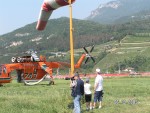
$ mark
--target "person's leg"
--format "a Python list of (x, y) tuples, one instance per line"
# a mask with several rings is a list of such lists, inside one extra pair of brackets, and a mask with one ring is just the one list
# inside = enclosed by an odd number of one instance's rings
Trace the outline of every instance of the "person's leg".
[(88, 107), (90, 110), (90, 102), (88, 102)]
[(89, 110), (88, 105), (88, 95), (85, 95), (86, 106), (86, 110)]
[(88, 107), (90, 110), (91, 105), (90, 107), (91, 98), (91, 94), (89, 94), (88, 97)]
[(90, 103), (90, 110), (91, 110), (93, 106), (91, 101)]
[(96, 102), (94, 102), (93, 105), (93, 110), (96, 106)]
[(102, 106), (102, 101), (100, 101), (99, 104), (99, 110)]
[(89, 107), (89, 103), (87, 102), (86, 102), (86, 110), (90, 109), (89, 108), (88, 105)]
[(102, 106), (102, 96), (100, 96), (99, 103), (99, 108), (103, 107)]
[(93, 107), (92, 105), (92, 101), (91, 103), (92, 99), (92, 94), (90, 94), (89, 97), (89, 107), (91, 111)]
[(80, 100), (81, 96), (79, 95), (77, 95), (74, 99), (74, 113), (80, 113), (81, 109), (80, 111)]
[(93, 108), (97, 107), (96, 106), (96, 103), (98, 99), (97, 90), (94, 94), (94, 99)]
[(99, 110), (102, 106), (102, 101), (103, 95), (103, 91), (104, 90), (100, 91), (99, 100)]

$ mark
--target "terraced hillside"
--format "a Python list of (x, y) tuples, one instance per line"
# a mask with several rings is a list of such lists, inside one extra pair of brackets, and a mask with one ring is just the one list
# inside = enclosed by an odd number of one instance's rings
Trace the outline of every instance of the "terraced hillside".
[(149, 58), (150, 56), (149, 52), (150, 50), (150, 37), (149, 35), (145, 36), (129, 35), (128, 35), (119, 42), (121, 43), (116, 42), (108, 43), (104, 45), (98, 46), (97, 45), (95, 51), (99, 50), (97, 48), (102, 48), (104, 49), (102, 50), (107, 52), (107, 56), (105, 57), (97, 63), (94, 67), (94, 70), (96, 67), (100, 67), (103, 71), (103, 72), (107, 72), (109, 69), (111, 67), (118, 64), (118, 69), (120, 64), (120, 63), (124, 61), (126, 58), (126, 60), (130, 60), (135, 57), (138, 56)]
[[(136, 71), (150, 71), (150, 53), (149, 55), (150, 49), (150, 34), (148, 33), (139, 33), (132, 35), (128, 35), (121, 40), (120, 42), (116, 41), (112, 41), (105, 43), (97, 45), (95, 45), (94, 51), (91, 53), (94, 57), (96, 61), (96, 64), (89, 60), (85, 66), (83, 62), (83, 64), (81, 68), (82, 69), (76, 70), (83, 73), (93, 73), (95, 69), (95, 68), (100, 67), (103, 73), (116, 72), (120, 69), (120, 70), (124, 70), (126, 68), (131, 67), (136, 68)], [(57, 61), (70, 62), (70, 51), (61, 53), (65, 55), (62, 56), (61, 54), (56, 57), (56, 55), (52, 55), (50, 51), (40, 51), (40, 54), (46, 55), (43, 53), (47, 53), (46, 54), (48, 61)], [(79, 59), (81, 55), (84, 51), (81, 47), (80, 49), (75, 49), (75, 63)], [(69, 69), (60, 69), (60, 74), (64, 74), (69, 73)], [(91, 47), (87, 47), (87, 50), (90, 50)], [(9, 60), (12, 59), (9, 57), (5, 57)]]

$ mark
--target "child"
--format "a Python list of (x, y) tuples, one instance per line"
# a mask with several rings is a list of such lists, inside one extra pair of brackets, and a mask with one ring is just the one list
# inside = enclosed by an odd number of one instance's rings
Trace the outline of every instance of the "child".
[(91, 110), (92, 109), (92, 105), (91, 98), (92, 98), (91, 85), (89, 82), (89, 79), (87, 78), (84, 85), (85, 98), (86, 104), (86, 109), (89, 110), (90, 109)]

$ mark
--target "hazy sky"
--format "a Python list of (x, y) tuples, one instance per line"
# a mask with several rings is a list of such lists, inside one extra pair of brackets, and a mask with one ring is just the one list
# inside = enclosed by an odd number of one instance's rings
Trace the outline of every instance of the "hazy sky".
[[(24, 26), (33, 22), (37, 21), (39, 14), (40, 9), (43, 2), (43, 0), (0, 0), (0, 35), (10, 32), (16, 29)], [(95, 9), (101, 4), (102, 4), (106, 3), (113, 0), (76, 0), (76, 1), (73, 5), (73, 18), (82, 19), (83, 19), (90, 15), (91, 11)], [(69, 17), (69, 11), (67, 6), (63, 7), (62, 7), (54, 11), (50, 18), (58, 18), (63, 16), (68, 17)]]

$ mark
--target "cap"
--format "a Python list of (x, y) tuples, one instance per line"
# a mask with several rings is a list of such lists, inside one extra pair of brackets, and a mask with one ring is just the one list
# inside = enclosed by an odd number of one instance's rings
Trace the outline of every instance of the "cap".
[(98, 68), (97, 67), (96, 72), (100, 73), (100, 69)]
[(76, 73), (74, 74), (74, 78), (75, 76), (79, 77), (79, 75), (80, 74)]
[(88, 78), (84, 81), (87, 83), (89, 83), (89, 79)]

